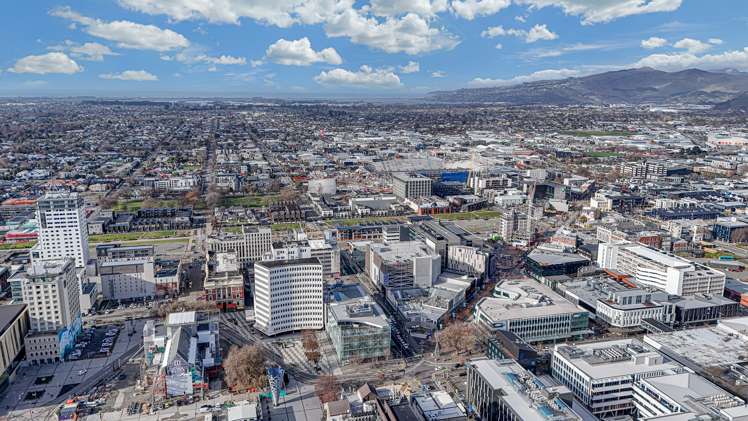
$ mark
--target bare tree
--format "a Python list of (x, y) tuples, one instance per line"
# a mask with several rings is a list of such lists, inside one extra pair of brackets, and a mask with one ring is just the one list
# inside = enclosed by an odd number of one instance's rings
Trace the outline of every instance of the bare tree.
[(335, 376), (331, 374), (327, 374), (318, 378), (318, 379), (315, 385), (315, 391), (320, 400), (323, 404), (332, 401), (339, 399), (340, 393), (340, 386)]
[(449, 325), (438, 333), (436, 339), (441, 351), (454, 351), (458, 353), (470, 352), (478, 345), (479, 337), (479, 333), (474, 324), (463, 322), (456, 322)]
[(166, 317), (169, 314), (174, 312), (193, 311), (217, 311), (217, 307), (209, 302), (205, 301), (196, 301), (177, 300), (163, 303), (158, 307), (157, 312), (158, 316), (162, 318)]
[(232, 390), (242, 392), (254, 389), (262, 389), (268, 385), (268, 381), (266, 371), (266, 361), (261, 348), (256, 345), (249, 345), (241, 347), (233, 346), (229, 351), (228, 355), (223, 364), (225, 374), (224, 378), (226, 382)]

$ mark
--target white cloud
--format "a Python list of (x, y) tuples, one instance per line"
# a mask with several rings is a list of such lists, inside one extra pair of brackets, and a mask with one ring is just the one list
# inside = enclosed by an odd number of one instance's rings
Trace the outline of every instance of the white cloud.
[(568, 69), (551, 69), (539, 71), (526, 75), (517, 76), (509, 79), (476, 78), (469, 82), (469, 86), (477, 88), (484, 87), (493, 87), (514, 85), (528, 82), (544, 80), (554, 80), (563, 79), (571, 77), (576, 77), (582, 75), (581, 71), (574, 69)]
[(410, 61), (405, 65), (399, 66), (399, 71), (402, 73), (407, 74), (416, 73), (420, 71), (420, 66), (419, 62), (414, 61)]
[(374, 69), (365, 65), (360, 67), (359, 71), (351, 71), (339, 68), (322, 72), (314, 78), (316, 82), (325, 85), (336, 85), (366, 87), (393, 88), (401, 86), (399, 77), (388, 68)]
[(716, 70), (730, 68), (744, 71), (748, 71), (748, 46), (742, 50), (727, 51), (717, 54), (712, 54), (698, 55), (686, 52), (682, 53), (662, 54), (654, 54), (643, 58), (633, 65), (635, 67), (650, 67), (661, 70), (668, 71), (677, 71), (692, 68), (697, 68), (705, 70)]
[(108, 22), (84, 16), (67, 7), (54, 9), (50, 13), (55, 16), (71, 20), (83, 26), (85, 31), (90, 35), (111, 41), (116, 42), (119, 47), (123, 48), (145, 50), (153, 50), (162, 52), (187, 47), (191, 44), (185, 37), (178, 33), (168, 29), (164, 29), (151, 25), (145, 25), (123, 20)]
[(525, 39), (526, 43), (532, 43), (541, 40), (554, 40), (558, 38), (557, 34), (549, 30), (545, 24), (541, 25), (535, 24), (528, 33)]
[(723, 40), (718, 38), (711, 38), (707, 40), (709, 43), (715, 45), (719, 45), (723, 44)]
[(105, 56), (115, 56), (120, 54), (115, 53), (107, 46), (93, 42), (89, 42), (82, 44), (77, 43), (73, 41), (67, 40), (61, 45), (51, 46), (47, 47), (49, 50), (61, 52), (67, 52), (72, 56), (83, 60), (94, 61), (103, 61)]
[(514, 0), (519, 4), (528, 5), (535, 8), (541, 8), (550, 6), (559, 7), (568, 15), (581, 16), (583, 24), (587, 25), (591, 24), (608, 22), (620, 18), (633, 15), (660, 12), (669, 12), (677, 10), (682, 5), (682, 0)]
[(56, 73), (63, 74), (73, 74), (84, 70), (74, 60), (64, 53), (60, 52), (51, 52), (43, 55), (30, 55), (17, 60), (13, 67), (7, 70), (12, 72), (19, 73), (48, 74)]
[(606, 43), (577, 43), (575, 44), (554, 48), (534, 49), (522, 54), (524, 56), (531, 59), (541, 58), (558, 57), (567, 54), (589, 51), (610, 50), (620, 47), (620, 44)]
[(338, 65), (342, 63), (342, 59), (335, 49), (331, 48), (326, 48), (320, 51), (316, 51), (312, 48), (310, 40), (306, 37), (297, 40), (289, 41), (284, 39), (280, 39), (268, 47), (265, 54), (266, 59), (275, 63), (284, 65), (307, 66), (319, 62), (324, 62), (329, 64)]
[(479, 16), (483, 16), (492, 15), (507, 7), (511, 4), (511, 0), (452, 0), (452, 9), (456, 15), (468, 20), (472, 20)]
[(494, 38), (500, 36), (512, 36), (524, 39), (526, 43), (533, 43), (540, 40), (554, 40), (558, 38), (557, 34), (549, 30), (545, 24), (540, 25), (536, 24), (528, 31), (520, 29), (506, 29), (501, 26), (490, 27), (483, 31), (482, 30), (481, 36), (485, 38)]
[(497, 43), (495, 46), (495, 48), (501, 50), (499, 49), (503, 49), (503, 45), (501, 43)]
[(447, 76), (446, 72), (442, 71), (435, 71), (431, 73), (431, 76), (434, 78), (443, 78)]
[(191, 64), (225, 65), (243, 65), (247, 63), (246, 58), (242, 57), (228, 55), (212, 56), (205, 54), (201, 48), (195, 48), (191, 47), (180, 51), (172, 56), (166, 55), (161, 55), (160, 58), (165, 61), (171, 61), (175, 60), (181, 63)]
[(640, 46), (646, 49), (654, 49), (663, 47), (667, 45), (668, 41), (663, 38), (653, 36), (645, 40), (642, 40)]
[(120, 4), (130, 9), (149, 14), (164, 14), (177, 21), (197, 19), (203, 19), (215, 23), (229, 23), (238, 24), (240, 19), (244, 17), (281, 27), (287, 27), (295, 23), (296, 19), (293, 15), (294, 9), (299, 2), (292, 0), (257, 1), (234, 0), (119, 0)]
[(448, 10), (448, 0), (371, 0), (370, 4), (372, 12), (379, 16), (397, 16), (409, 13), (415, 13), (421, 16), (432, 16), (438, 13)]
[(120, 73), (114, 73), (102, 74), (98, 76), (102, 79), (112, 80), (135, 81), (157, 81), (158, 77), (144, 70), (127, 70)]
[(444, 30), (431, 27), (429, 21), (414, 13), (409, 13), (400, 18), (387, 18), (382, 21), (369, 17), (364, 16), (354, 9), (349, 9), (331, 18), (325, 24), (325, 33), (331, 37), (347, 37), (354, 43), (361, 44), (390, 53), (403, 53), (414, 55), (437, 50), (452, 49), (459, 43), (458, 39)]
[(685, 38), (680, 40), (673, 44), (674, 47), (680, 49), (684, 49), (688, 51), (688, 53), (697, 54), (705, 51), (713, 47), (710, 44), (697, 40), (689, 38)]

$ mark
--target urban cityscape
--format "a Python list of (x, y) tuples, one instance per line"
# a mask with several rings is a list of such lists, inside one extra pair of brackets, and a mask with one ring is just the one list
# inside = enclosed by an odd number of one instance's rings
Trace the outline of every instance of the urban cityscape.
[[(748, 30), (748, 8), (736, 1), (650, 0), (482, 0), (364, 1), (124, 0), (62, 4), (9, 5), (12, 14), (50, 28), (35, 41), (14, 21), (19, 43), (0, 55), (0, 376), (0, 420), (131, 421), (746, 421), (748, 416), (748, 50), (731, 25)], [(471, 74), (472, 81), (449, 76), (482, 64), (458, 61), (472, 47), (471, 31), (519, 69), (517, 73)], [(232, 49), (235, 31), (257, 31), (259, 37), (287, 36), (245, 58)], [(634, 46), (649, 55), (612, 66), (563, 58), (578, 53), (612, 57)], [(565, 44), (557, 39), (575, 31), (606, 35), (611, 42)], [(88, 76), (112, 62), (158, 67)], [(564, 71), (538, 70), (536, 59), (570, 67)], [(440, 55), (455, 51), (453, 67), (435, 68)], [(299, 73), (271, 73), (273, 66), (300, 68)], [(198, 89), (218, 74), (227, 83)], [(244, 66), (246, 86), (235, 85), (240, 73)]]

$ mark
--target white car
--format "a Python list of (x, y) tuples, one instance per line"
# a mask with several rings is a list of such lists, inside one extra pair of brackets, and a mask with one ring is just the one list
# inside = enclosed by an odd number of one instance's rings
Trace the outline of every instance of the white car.
[(82, 376), (86, 374), (87, 372), (87, 370), (86, 369), (82, 369), (78, 371), (78, 375)]

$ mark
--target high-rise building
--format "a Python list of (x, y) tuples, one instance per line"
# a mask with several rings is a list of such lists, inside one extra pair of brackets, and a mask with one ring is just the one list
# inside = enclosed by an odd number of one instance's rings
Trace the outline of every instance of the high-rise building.
[(73, 347), (75, 338), (81, 330), (79, 290), (75, 267), (75, 261), (71, 258), (33, 261), (28, 272), (27, 277), (23, 285), (23, 302), (28, 305), (30, 320), (30, 332), (25, 339), (27, 359), (33, 362), (55, 361), (64, 358), (65, 354)]
[(371, 243), (366, 254), (366, 272), (372, 282), (381, 288), (392, 289), (411, 288), (415, 286), (426, 288), (431, 287), (441, 272), (441, 256), (432, 250), (424, 243), (420, 241), (406, 241), (392, 244)]
[(317, 258), (304, 258), (293, 260), (264, 261), (255, 263), (254, 301), (256, 322), (255, 327), (262, 332), (269, 336), (292, 331), (312, 329), (322, 329), (324, 325), (324, 292), (323, 269), (322, 265)]
[(316, 240), (302, 240), (286, 242), (279, 242), (272, 245), (271, 251), (265, 254), (263, 260), (289, 260), (305, 258), (317, 258), (323, 266), (323, 273), (326, 278), (334, 278), (340, 276), (340, 252), (336, 243), (332, 243), (322, 239)]
[(38, 243), (34, 246), (31, 252), (32, 259), (39, 260), (56, 259), (69, 257), (75, 260), (75, 267), (84, 268), (89, 260), (88, 231), (83, 198), (76, 193), (62, 192), (49, 192), (37, 201), (36, 216), (39, 227)]

